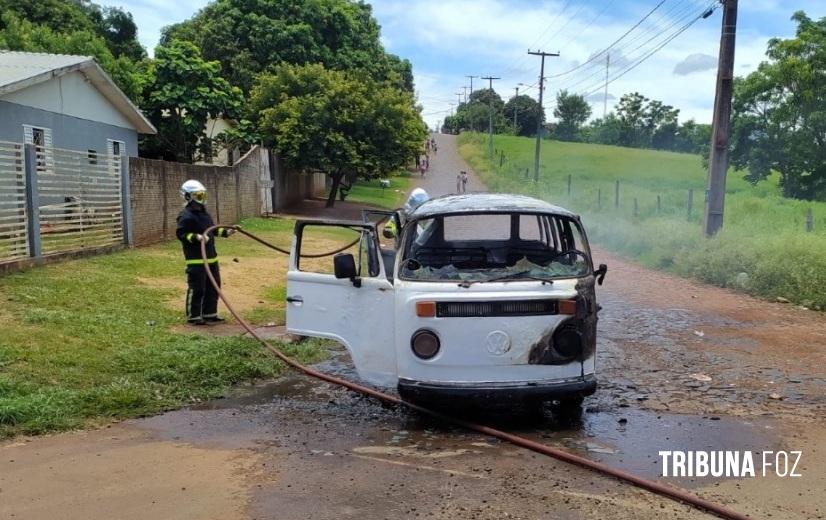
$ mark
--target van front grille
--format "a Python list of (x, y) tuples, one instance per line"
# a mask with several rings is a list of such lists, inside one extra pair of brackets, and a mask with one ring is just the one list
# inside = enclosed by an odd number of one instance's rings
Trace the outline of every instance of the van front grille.
[(553, 315), (558, 314), (558, 300), (549, 299), (543, 300), (499, 301), (477, 302), (437, 302), (436, 309), (436, 317), (497, 317), (520, 316)]

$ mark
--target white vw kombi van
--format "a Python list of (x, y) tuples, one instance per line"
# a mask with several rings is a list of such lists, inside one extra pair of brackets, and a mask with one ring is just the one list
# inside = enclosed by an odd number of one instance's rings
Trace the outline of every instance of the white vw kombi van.
[[(470, 194), (447, 196), (426, 201), (411, 211), (391, 213), (397, 232), (390, 244), (382, 244), (376, 223), (352, 221), (297, 221), (287, 283), (287, 327), (291, 333), (333, 339), (347, 347), (360, 378), (377, 386), (396, 386), (403, 397), (416, 402), (446, 402), (464, 397), (481, 402), (548, 401), (577, 405), (596, 389), (595, 362), (597, 307), (595, 284), (601, 284), (607, 270), (605, 264), (594, 270), (587, 238), (578, 216), (564, 209), (530, 197), (500, 194)], [(352, 253), (339, 253), (332, 259), (313, 258), (309, 236), (332, 237), (345, 231), (353, 234), (359, 245)]]

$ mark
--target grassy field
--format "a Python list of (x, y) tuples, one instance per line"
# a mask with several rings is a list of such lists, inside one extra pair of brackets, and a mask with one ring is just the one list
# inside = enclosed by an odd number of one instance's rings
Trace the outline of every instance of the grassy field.
[[(701, 229), (706, 175), (699, 156), (666, 152), (598, 145), (542, 141), (540, 183), (532, 183), (534, 139), (496, 135), (494, 147), (506, 157), (500, 168), (499, 154), (493, 163), (486, 158), (487, 144), (485, 135), (463, 134), (460, 138), (460, 152), (491, 190), (533, 195), (581, 213), (592, 241), (647, 265), (769, 298), (783, 297), (811, 308), (826, 310), (826, 203), (798, 201), (780, 197), (776, 177), (752, 187), (736, 171), (728, 174), (724, 228), (714, 239), (703, 238)], [(814, 232), (805, 232), (806, 211), (811, 208), (815, 217)], [(614, 208), (616, 180), (620, 183), (619, 207)], [(693, 190), (693, 208), (689, 218), (688, 205), (689, 190)], [(568, 175), (571, 179), (571, 191), (568, 195)]]
[[(68, 429), (108, 420), (152, 414), (223, 394), (229, 385), (260, 378), (273, 378), (285, 369), (251, 339), (234, 336), (216, 337), (206, 328), (184, 326), (185, 276), (179, 242), (175, 242), (45, 266), (0, 277), (0, 330), (0, 437)], [(218, 241), (224, 289), (246, 318), (258, 324), (284, 323), (286, 257), (265, 249), (251, 240), (238, 236)], [(250, 219), (242, 223), (245, 229), (289, 249), (294, 222), (286, 219)], [(306, 363), (324, 358), (324, 343), (311, 340), (283, 348)], [(334, 231), (320, 238), (318, 247), (331, 249), (343, 239)]]
[(408, 172), (402, 172), (388, 178), (390, 181), (390, 188), (382, 188), (379, 178), (367, 181), (360, 181), (354, 185), (346, 200), (349, 201), (395, 209), (403, 205), (405, 198), (412, 182), (412, 175)]

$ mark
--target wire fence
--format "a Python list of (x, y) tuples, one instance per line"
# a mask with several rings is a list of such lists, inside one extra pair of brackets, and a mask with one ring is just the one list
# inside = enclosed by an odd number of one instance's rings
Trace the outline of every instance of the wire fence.
[(128, 200), (125, 191), (126, 159), (122, 156), (5, 142), (0, 142), (0, 256), (2, 262), (96, 249), (128, 242), (124, 203)]
[[(491, 163), (495, 172), (499, 175), (526, 186), (538, 196), (551, 194), (551, 200), (560, 203), (573, 203), (579, 212), (600, 213), (613, 213), (640, 219), (655, 218), (680, 218), (690, 222), (702, 223), (705, 201), (705, 188), (701, 185), (681, 189), (658, 189), (652, 186), (641, 187), (638, 183), (616, 179), (596, 183), (593, 179), (583, 180), (572, 174), (548, 178), (543, 176), (539, 184), (534, 183), (534, 164), (523, 160), (509, 160), (504, 151), (495, 148)], [(826, 213), (818, 215), (813, 207), (807, 207), (804, 213), (796, 212), (791, 224), (797, 231), (826, 233)]]

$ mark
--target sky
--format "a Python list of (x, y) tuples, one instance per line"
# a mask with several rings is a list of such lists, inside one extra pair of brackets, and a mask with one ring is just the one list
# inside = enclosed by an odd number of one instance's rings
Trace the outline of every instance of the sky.
[[(719, 7), (706, 19), (700, 16), (711, 6), (720, 7), (717, 2), (704, 0), (372, 0), (374, 15), (382, 27), (382, 40), (387, 50), (412, 61), (418, 98), (426, 122), (434, 128), (464, 96), (471, 81), (467, 76), (494, 76), (493, 88), (506, 100), (517, 92), (537, 98), (540, 58), (526, 54), (529, 49), (560, 54), (545, 60), (546, 85), (543, 104), (551, 120), (556, 93), (562, 89), (583, 94), (591, 104), (593, 117), (602, 117), (606, 96), (608, 112), (623, 94), (635, 91), (680, 109), (680, 121), (691, 119), (704, 123), (711, 122), (722, 13)], [(789, 19), (799, 9), (812, 18), (826, 17), (826, 0), (742, 0), (739, 6), (735, 61), (735, 75), (746, 75), (765, 59), (766, 42), (773, 37), (793, 37), (796, 24)], [(206, 0), (102, 0), (103, 4), (121, 6), (132, 13), (139, 28), (139, 40), (151, 52), (157, 43), (163, 26), (185, 20), (206, 4)], [(478, 77), (473, 79), (473, 90), (489, 84)], [(606, 60), (609, 83), (605, 94)]]

